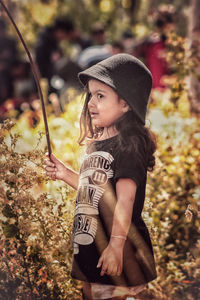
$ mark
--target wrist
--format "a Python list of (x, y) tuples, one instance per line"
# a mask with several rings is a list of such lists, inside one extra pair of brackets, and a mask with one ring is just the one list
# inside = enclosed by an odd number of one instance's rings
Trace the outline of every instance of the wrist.
[(125, 236), (117, 235), (111, 235), (110, 238), (110, 244), (114, 247), (123, 247), (125, 243), (126, 239), (126, 238)]
[(68, 184), (69, 178), (69, 174), (67, 170), (67, 168), (65, 169), (64, 170), (61, 176), (62, 176), (61, 180)]
[(126, 240), (127, 237), (124, 235), (119, 235), (111, 234), (111, 238), (121, 239), (122, 240)]
[(63, 173), (63, 179), (62, 179), (65, 183), (69, 184), (72, 188), (77, 189), (78, 185), (78, 180), (79, 176), (78, 173), (71, 169), (65, 166), (65, 169)]

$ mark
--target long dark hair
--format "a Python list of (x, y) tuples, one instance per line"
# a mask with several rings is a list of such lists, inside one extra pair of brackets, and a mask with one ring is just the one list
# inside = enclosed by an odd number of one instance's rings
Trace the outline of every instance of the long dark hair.
[(154, 153), (156, 150), (156, 140), (155, 136), (151, 130), (143, 125), (138, 119), (135, 115), (131, 109), (116, 121), (115, 126), (118, 132), (119, 132), (118, 136), (119, 148), (123, 153), (135, 153), (143, 162), (148, 171), (152, 171), (155, 165), (155, 158)]
[[(118, 147), (117, 151), (121, 151), (124, 153), (135, 153), (143, 162), (148, 171), (152, 171), (154, 167), (155, 163), (155, 158), (154, 153), (156, 149), (156, 142), (155, 135), (146, 127), (140, 122), (135, 114), (130, 110), (119, 118), (114, 125), (119, 133), (118, 136)], [(91, 141), (101, 136), (103, 132), (103, 128), (93, 127), (91, 119), (88, 108), (88, 104), (90, 97), (88, 91), (86, 94), (85, 101), (81, 115), (80, 120), (80, 135), (78, 141), (80, 145), (83, 145), (86, 139)]]

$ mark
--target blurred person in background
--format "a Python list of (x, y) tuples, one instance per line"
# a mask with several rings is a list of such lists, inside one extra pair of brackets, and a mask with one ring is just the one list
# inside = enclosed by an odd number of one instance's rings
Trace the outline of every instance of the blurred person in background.
[(87, 48), (83, 49), (83, 51), (81, 51), (77, 60), (78, 64), (82, 70), (83, 70), (97, 63), (102, 60), (107, 58), (111, 55), (110, 50), (111, 49), (107, 47), (106, 42), (106, 37), (105, 28), (103, 24), (99, 22), (95, 22), (91, 27), (90, 32), (90, 42)]
[(10, 70), (10, 81), (12, 85), (12, 93), (10, 93), (10, 97), (4, 101), (0, 107), (0, 119), (1, 121), (7, 118), (11, 117), (18, 118), (23, 111), (31, 107), (32, 103), (35, 99), (38, 99), (37, 90), (30, 65), (30, 63), (24, 60), (20, 59), (15, 59), (17, 60), (13, 61), (12, 67)]
[(175, 13), (173, 9), (165, 7), (157, 11), (155, 19), (155, 29), (149, 37), (144, 40), (139, 44), (135, 48), (135, 55), (141, 59), (143, 59), (145, 63), (150, 70), (152, 74), (153, 78), (153, 88), (164, 88), (165, 84), (163, 83), (162, 79), (164, 75), (170, 75), (170, 69), (167, 62), (166, 58), (167, 54), (167, 48), (166, 44), (167, 40), (167, 35), (175, 29)]
[(118, 40), (114, 40), (114, 42), (113, 40), (111, 44), (112, 50), (112, 55), (113, 55), (125, 52), (125, 50), (122, 42)]
[(83, 38), (76, 29), (73, 21), (69, 18), (65, 16), (56, 19), (52, 25), (44, 27), (40, 33), (37, 40), (35, 50), (35, 59), (38, 66), (41, 77), (48, 79), (49, 89), (48, 94), (53, 92), (58, 94), (60, 89), (64, 86), (66, 81), (68, 81), (68, 84), (73, 86), (77, 84), (77, 74), (80, 70), (76, 63), (69, 58), (65, 56), (62, 50), (60, 43), (65, 40), (73, 44), (77, 44), (81, 50), (85, 48), (90, 45), (87, 39)]
[(91, 46), (83, 50), (80, 54), (78, 60), (78, 64), (82, 70), (83, 70), (107, 58), (112, 55), (110, 46), (106, 45), (93, 45), (95, 46)]
[(6, 22), (2, 19), (0, 17), (0, 104), (3, 104), (6, 100), (12, 96), (13, 92), (13, 88), (12, 75), (11, 75), (14, 62), (18, 57), (19, 56), (16, 44), (16, 40), (8, 35), (7, 30), (7, 26)]
[(50, 81), (50, 80), (55, 73), (55, 63), (64, 55), (60, 46), (60, 42), (64, 40), (71, 40), (73, 35), (74, 29), (74, 25), (72, 21), (67, 19), (57, 19), (53, 25), (44, 27), (39, 36), (36, 44), (35, 51), (35, 59), (39, 69), (41, 77), (46, 78)]
[(135, 38), (133, 33), (131, 29), (126, 29), (122, 34), (121, 38), (121, 42), (124, 49), (124, 52), (129, 54), (132, 55), (134, 54)]
[(37, 94), (36, 87), (29, 62), (20, 57), (19, 52), (17, 48), (17, 42), (14, 38), (9, 36), (7, 32), (7, 23), (2, 19), (0, 19), (0, 122), (9, 117), (18, 117), (23, 110), (22, 107), (22, 103), (30, 104), (32, 100), (37, 98)]
[(82, 70), (92, 66), (97, 63), (115, 54), (122, 53), (124, 52), (124, 48), (122, 43), (119, 41), (113, 41), (112, 43), (108, 44), (101, 45), (97, 45), (91, 46), (85, 49), (81, 52), (79, 57), (78, 60), (78, 64)]
[(107, 42), (106, 35), (105, 26), (100, 22), (95, 22), (91, 27), (91, 45), (82, 51), (79, 56), (77, 61), (79, 66), (83, 70), (94, 65), (95, 64), (115, 54), (121, 53), (124, 52), (124, 47), (122, 42), (120, 41), (113, 41), (109, 43)]
[(94, 45), (104, 45), (106, 42), (106, 35), (105, 28), (103, 24), (99, 22), (94, 23), (91, 27), (91, 46)]

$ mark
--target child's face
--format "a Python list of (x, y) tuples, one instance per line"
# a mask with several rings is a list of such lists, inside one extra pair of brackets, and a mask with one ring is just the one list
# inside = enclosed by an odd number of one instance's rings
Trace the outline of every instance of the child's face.
[(114, 127), (116, 120), (122, 116), (126, 112), (129, 110), (129, 106), (124, 100), (119, 98), (119, 97), (112, 88), (104, 84), (99, 81), (91, 79), (93, 80), (89, 80), (88, 84), (90, 99), (88, 103), (88, 107), (90, 115), (92, 120), (92, 124), (97, 127), (101, 127), (106, 128)]

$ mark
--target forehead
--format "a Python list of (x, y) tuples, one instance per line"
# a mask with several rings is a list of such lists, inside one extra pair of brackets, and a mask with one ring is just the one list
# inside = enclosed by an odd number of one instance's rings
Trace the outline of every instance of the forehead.
[(115, 93), (113, 89), (107, 85), (103, 83), (100, 81), (94, 79), (90, 79), (88, 82), (88, 87), (90, 92), (94, 91), (99, 90), (107, 92), (113, 92)]

